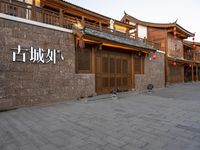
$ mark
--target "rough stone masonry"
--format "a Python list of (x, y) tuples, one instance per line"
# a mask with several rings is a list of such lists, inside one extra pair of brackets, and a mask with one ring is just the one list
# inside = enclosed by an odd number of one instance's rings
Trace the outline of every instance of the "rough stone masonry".
[[(1, 18), (0, 21), (0, 109), (10, 108), (14, 106), (33, 105), (39, 103), (46, 103), (60, 101), (82, 97), (89, 96), (95, 94), (95, 74), (75, 74), (75, 46), (74, 35), (70, 33), (60, 31), (28, 24), (22, 23), (16, 21), (8, 20)], [(45, 63), (30, 62), (30, 52), (26, 52), (26, 58), (25, 62), (19, 61), (13, 61), (13, 48), (17, 48), (19, 44), (22, 49), (34, 47), (35, 48), (49, 49), (54, 50), (54, 49), (58, 50), (63, 54), (64, 60), (59, 59), (57, 55), (56, 65), (53, 62)], [(19, 55), (16, 59), (20, 59), (20, 57), (24, 57)]]

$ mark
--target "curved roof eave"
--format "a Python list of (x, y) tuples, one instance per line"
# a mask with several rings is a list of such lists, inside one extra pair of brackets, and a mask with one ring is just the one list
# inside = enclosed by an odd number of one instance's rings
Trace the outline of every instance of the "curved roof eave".
[(175, 26), (180, 30), (186, 34), (187, 36), (192, 37), (195, 35), (195, 34), (188, 31), (178, 24), (177, 23), (176, 21), (172, 23), (155, 23), (143, 21), (131, 16), (127, 14), (126, 13), (122, 19), (128, 18), (134, 20), (136, 23), (150, 27), (164, 28), (168, 28), (175, 27)]

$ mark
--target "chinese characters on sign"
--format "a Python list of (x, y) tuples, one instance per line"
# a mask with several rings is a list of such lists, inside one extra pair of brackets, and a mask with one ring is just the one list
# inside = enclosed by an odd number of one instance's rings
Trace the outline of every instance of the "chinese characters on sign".
[(64, 60), (64, 58), (60, 50), (52, 49), (54, 50), (50, 49), (45, 50), (41, 48), (39, 48), (37, 49), (32, 47), (29, 49), (22, 49), (20, 45), (19, 44), (17, 48), (12, 48), (13, 52), (13, 61), (16, 62), (14, 61), (26, 62), (27, 60), (27, 56), (31, 57), (30, 58), (29, 61), (33, 63), (41, 63), (46, 64), (52, 62), (54, 63), (52, 64), (56, 64), (58, 58), (59, 59)]

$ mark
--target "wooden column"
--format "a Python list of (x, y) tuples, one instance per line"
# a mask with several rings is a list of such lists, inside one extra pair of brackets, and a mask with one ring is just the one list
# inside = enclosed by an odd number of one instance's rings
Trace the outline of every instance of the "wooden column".
[(135, 78), (134, 65), (134, 54), (132, 52), (131, 57), (131, 63), (132, 67), (131, 65), (132, 75), (132, 89), (135, 89)]
[(196, 64), (196, 83), (198, 80), (198, 64)]
[(192, 71), (192, 83), (194, 80), (194, 68), (193, 67), (194, 67), (192, 63), (192, 68), (191, 67)]
[(86, 17), (82, 16), (81, 23), (84, 29), (85, 25), (85, 18)]
[(31, 12), (32, 17), (31, 18), (32, 20), (36, 20), (36, 15), (35, 4), (35, 0), (33, 0), (32, 9), (32, 14)]
[(101, 32), (102, 30), (102, 24), (103, 23), (99, 22), (99, 28)]
[(113, 32), (116, 33), (116, 29), (114, 25), (114, 27)]
[(136, 29), (135, 36), (137, 40), (138, 38), (138, 24), (136, 24)]
[(63, 15), (63, 9), (60, 8), (59, 15), (59, 24), (62, 28), (63, 26), (63, 18), (64, 20)]
[(92, 50), (91, 61), (92, 73), (95, 74), (95, 68), (96, 64), (95, 57), (95, 52), (97, 48), (98, 47), (92, 47)]
[(0, 1), (0, 4), (0, 13), (1, 13), (3, 8), (1, 8), (2, 7), (1, 4), (2, 5)]
[(126, 33), (126, 37), (129, 37), (129, 30), (127, 28)]

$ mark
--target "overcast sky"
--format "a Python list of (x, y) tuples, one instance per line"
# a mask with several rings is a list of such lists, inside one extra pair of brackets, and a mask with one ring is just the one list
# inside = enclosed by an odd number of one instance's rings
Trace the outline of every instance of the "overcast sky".
[(185, 28), (187, 30), (193, 33), (196, 32), (195, 41), (200, 42), (200, 0), (117, 0), (66, 0), (72, 3), (85, 8), (104, 15), (110, 17), (114, 19), (120, 20), (122, 17), (125, 11), (132, 16), (138, 19), (145, 21), (160, 23), (165, 23), (174, 22), (177, 18), (178, 20), (178, 24)]

